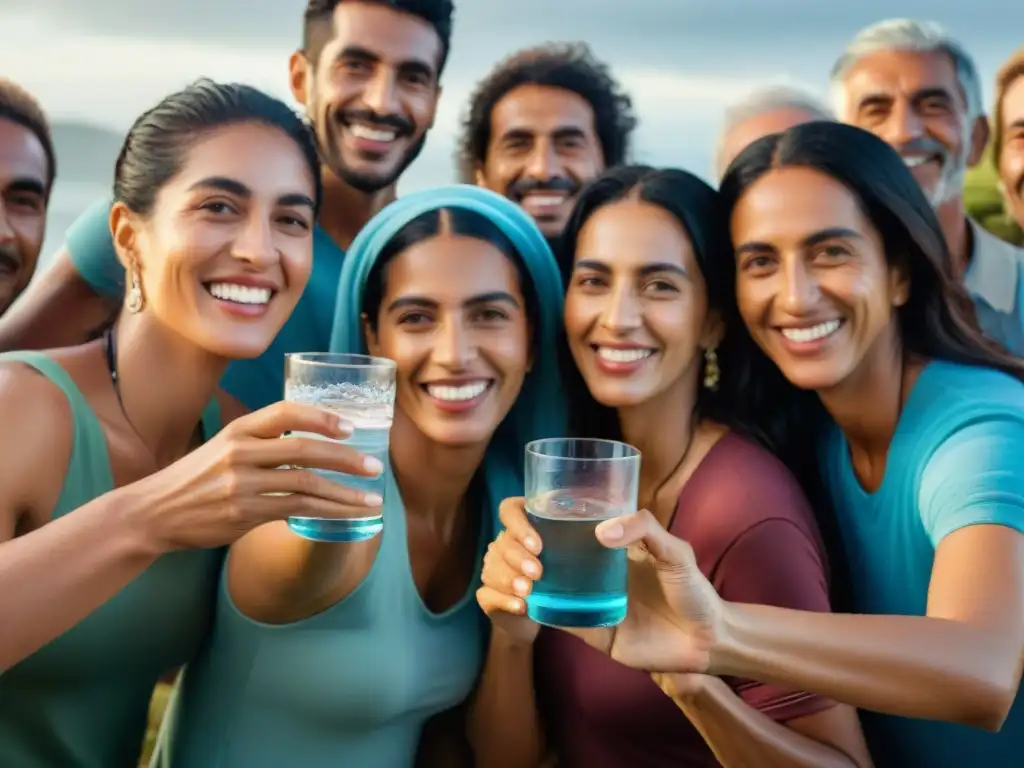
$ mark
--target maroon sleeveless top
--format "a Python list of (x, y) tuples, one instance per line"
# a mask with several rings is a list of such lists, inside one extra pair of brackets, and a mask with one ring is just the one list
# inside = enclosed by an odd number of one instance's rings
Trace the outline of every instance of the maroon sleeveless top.
[[(810, 506), (792, 475), (773, 455), (750, 441), (729, 432), (713, 446), (683, 488), (670, 532), (692, 544), (699, 567), (726, 601), (761, 604), (813, 611), (830, 611), (823, 549)], [(643, 672), (624, 667), (569, 634), (543, 627), (533, 649), (536, 695), (549, 743), (559, 758), (559, 768), (677, 768), (719, 765), (696, 729), (672, 700)], [(831, 701), (814, 695), (743, 680), (725, 680), (746, 703), (779, 722), (804, 717), (836, 705)]]

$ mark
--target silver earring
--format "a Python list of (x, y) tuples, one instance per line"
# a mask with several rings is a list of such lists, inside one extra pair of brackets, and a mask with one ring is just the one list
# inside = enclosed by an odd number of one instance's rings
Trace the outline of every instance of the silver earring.
[(127, 307), (130, 312), (135, 313), (140, 312), (143, 307), (143, 299), (138, 271), (134, 268), (131, 269), (131, 286), (127, 298)]

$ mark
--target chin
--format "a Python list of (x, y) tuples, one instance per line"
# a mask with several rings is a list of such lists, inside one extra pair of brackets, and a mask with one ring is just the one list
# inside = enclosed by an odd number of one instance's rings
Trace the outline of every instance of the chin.
[(792, 385), (802, 390), (817, 391), (823, 391), (831, 389), (841, 383), (844, 379), (836, 371), (822, 366), (790, 366), (781, 368), (783, 375)]
[(645, 403), (651, 398), (652, 393), (648, 391), (641, 392), (609, 388), (596, 388), (590, 392), (598, 403), (607, 407), (616, 409), (632, 407)]
[(495, 432), (493, 427), (482, 428), (469, 425), (455, 428), (439, 426), (426, 432), (429, 439), (440, 447), (449, 448), (469, 448), (488, 443)]

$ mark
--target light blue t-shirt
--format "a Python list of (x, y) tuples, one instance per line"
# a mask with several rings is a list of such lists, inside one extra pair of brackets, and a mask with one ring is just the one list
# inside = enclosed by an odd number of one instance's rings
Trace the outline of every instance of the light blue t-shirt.
[[(837, 428), (830, 434), (825, 455), (825, 479), (832, 495), (851, 575), (855, 612), (882, 615), (925, 615), (935, 549), (945, 536), (970, 525), (995, 523), (1024, 533), (1024, 383), (998, 371), (934, 361), (924, 369), (910, 393), (891, 444), (883, 481), (876, 493), (865, 492), (854, 474), (846, 441)], [(1000, 734), (991, 734), (964, 726), (863, 712), (862, 721), (878, 768), (998, 768), (1024, 764), (1024, 702), (1019, 695)]]
[[(295, 352), (319, 352), (328, 350), (332, 331), (339, 279), (344, 253), (324, 231), (317, 227), (314, 231), (314, 255), (312, 272), (308, 283), (293, 312), (275, 339), (263, 354), (253, 359), (232, 361), (221, 383), (225, 390), (253, 411), (282, 399), (284, 383), (284, 354)], [(85, 281), (99, 294), (111, 298), (123, 297), (125, 273), (115, 253), (109, 226), (111, 200), (107, 198), (97, 202), (84, 212), (67, 231), (66, 244), (72, 263)]]

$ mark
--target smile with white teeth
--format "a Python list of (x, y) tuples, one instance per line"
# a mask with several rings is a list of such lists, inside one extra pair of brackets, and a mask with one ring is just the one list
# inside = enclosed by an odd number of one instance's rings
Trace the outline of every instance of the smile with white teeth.
[(453, 402), (459, 402), (472, 400), (481, 395), (490, 385), (490, 381), (477, 381), (458, 386), (429, 384), (425, 387), (430, 396), (442, 401)]
[(799, 343), (809, 343), (829, 336), (838, 330), (841, 324), (840, 320), (837, 319), (828, 321), (806, 328), (785, 328), (781, 329), (782, 333), (788, 340)]
[(649, 349), (637, 348), (625, 349), (599, 346), (597, 349), (598, 356), (604, 360), (615, 363), (630, 363), (645, 359), (653, 354), (653, 350)]
[(908, 168), (914, 168), (922, 165), (930, 161), (935, 158), (928, 156), (902, 156), (903, 161)]
[(229, 283), (218, 282), (207, 285), (207, 290), (214, 298), (239, 304), (256, 305), (264, 305), (269, 303), (273, 293), (269, 288), (258, 287)]
[(558, 193), (534, 193), (527, 195), (526, 199), (531, 203), (540, 206), (554, 206), (561, 205), (566, 199), (566, 195)]
[(383, 128), (376, 128), (357, 123), (347, 126), (352, 135), (358, 138), (379, 142), (390, 142), (395, 140), (397, 136), (397, 132), (393, 129)]

